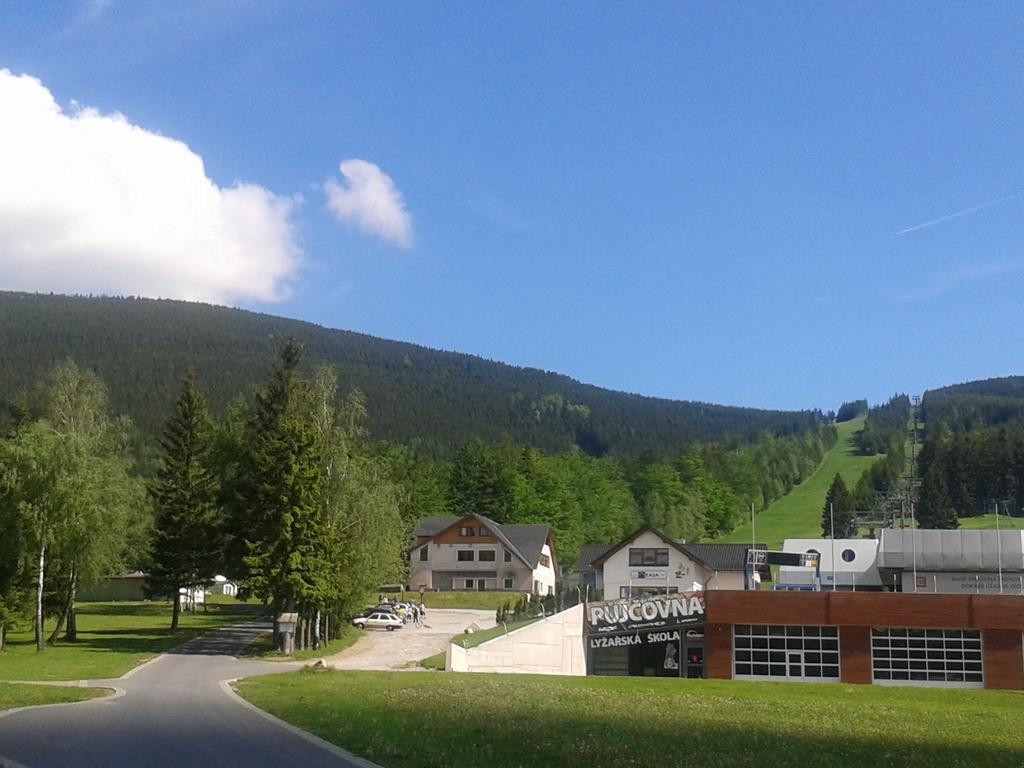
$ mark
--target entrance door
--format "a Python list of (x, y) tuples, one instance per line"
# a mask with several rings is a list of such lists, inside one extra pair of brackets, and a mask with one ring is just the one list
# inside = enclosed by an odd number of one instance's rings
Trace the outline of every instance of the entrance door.
[(688, 641), (686, 656), (687, 661), (686, 670), (686, 677), (691, 678), (700, 678), (704, 677), (704, 650), (703, 645), (691, 644)]
[(481, 592), (485, 591), (485, 580), (483, 579), (478, 579), (477, 582), (477, 591)]
[(788, 652), (788, 677), (793, 678), (803, 678), (803, 654), (800, 652)]

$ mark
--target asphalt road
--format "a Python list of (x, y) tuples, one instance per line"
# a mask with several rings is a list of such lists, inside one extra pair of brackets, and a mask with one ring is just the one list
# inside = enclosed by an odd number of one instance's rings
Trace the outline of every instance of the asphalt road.
[(6, 762), (31, 768), (162, 768), (166, 767), (245, 768), (277, 767), (332, 768), (370, 765), (362, 760), (346, 759), (342, 751), (285, 726), (237, 700), (225, 691), (221, 681), (291, 670), (297, 665), (237, 659), (234, 655), (267, 626), (250, 625), (213, 632), (160, 657), (123, 678), (106, 681), (89, 681), (90, 686), (118, 689), (114, 697), (82, 703), (18, 711), (0, 718), (0, 767)]

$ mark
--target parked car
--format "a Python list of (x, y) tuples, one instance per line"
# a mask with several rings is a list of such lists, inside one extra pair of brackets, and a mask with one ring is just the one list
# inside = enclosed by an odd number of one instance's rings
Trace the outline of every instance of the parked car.
[(396, 628), (402, 628), (404, 622), (397, 615), (390, 613), (378, 611), (370, 614), (369, 616), (361, 616), (352, 620), (353, 625), (362, 628), (383, 628), (390, 631)]

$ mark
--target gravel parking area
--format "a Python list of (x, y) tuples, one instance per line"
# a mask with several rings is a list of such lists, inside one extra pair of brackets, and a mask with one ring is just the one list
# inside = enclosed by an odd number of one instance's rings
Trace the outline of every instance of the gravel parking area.
[(472, 625), (482, 630), (495, 626), (495, 612), (491, 610), (447, 609), (430, 609), (420, 627), (408, 622), (402, 629), (389, 632), (384, 630), (370, 630), (355, 644), (339, 654), (324, 658), (327, 664), (337, 669), (374, 670), (400, 669), (429, 656), (444, 651), (451, 637), (462, 632)]

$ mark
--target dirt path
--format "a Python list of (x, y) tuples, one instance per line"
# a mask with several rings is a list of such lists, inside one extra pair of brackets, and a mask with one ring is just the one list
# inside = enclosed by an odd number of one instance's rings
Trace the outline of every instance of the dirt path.
[(418, 627), (410, 623), (401, 629), (390, 632), (383, 630), (371, 630), (355, 644), (341, 653), (325, 658), (326, 663), (338, 669), (377, 670), (398, 669), (407, 667), (410, 663), (444, 651), (451, 637), (462, 632), (474, 623), (480, 630), (495, 626), (495, 612), (490, 610), (444, 609), (430, 609), (423, 625)]

